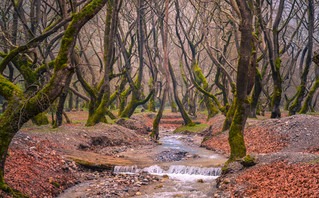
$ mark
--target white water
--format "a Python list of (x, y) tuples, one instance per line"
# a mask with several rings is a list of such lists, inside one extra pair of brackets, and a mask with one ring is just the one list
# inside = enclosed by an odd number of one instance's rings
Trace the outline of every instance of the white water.
[(218, 161), (223, 157), (203, 148), (191, 146), (181, 141), (185, 137), (181, 135), (169, 135), (161, 138), (160, 141), (162, 145), (158, 147), (158, 150), (168, 150), (172, 149), (176, 150), (185, 151), (191, 154), (195, 154), (199, 156), (199, 158), (154, 165), (143, 168), (139, 168), (136, 166), (117, 166), (113, 169), (115, 173), (121, 173), (132, 174), (143, 171), (160, 176), (166, 175), (170, 178), (162, 181), (161, 188), (150, 186), (142, 191), (141, 190), (142, 195), (134, 197), (141, 198), (170, 198), (174, 197), (193, 198), (204, 198), (213, 197), (216, 186), (216, 179), (221, 173), (221, 168), (217, 167), (214, 161)]
[(189, 181), (187, 182), (195, 181), (199, 179), (208, 180), (216, 179), (221, 174), (221, 170), (220, 168), (208, 167), (202, 167), (204, 168), (191, 166), (177, 165), (171, 165), (168, 170), (164, 170), (164, 169), (157, 165), (152, 165), (154, 166), (147, 167), (143, 169), (140, 169), (136, 166), (115, 166), (114, 171), (114, 173), (119, 173), (132, 174), (143, 171), (147, 172), (151, 174), (162, 176), (164, 175), (168, 175), (170, 179), (173, 179), (183, 181)]

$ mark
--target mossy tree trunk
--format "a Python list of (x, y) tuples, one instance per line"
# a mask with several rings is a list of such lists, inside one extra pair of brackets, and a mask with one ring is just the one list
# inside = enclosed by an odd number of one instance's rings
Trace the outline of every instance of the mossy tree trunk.
[(153, 127), (151, 135), (152, 138), (156, 140), (159, 139), (159, 124), (163, 114), (165, 107), (166, 99), (169, 93), (170, 83), (169, 72), (169, 66), (168, 47), (168, 20), (169, 0), (165, 0), (165, 5), (164, 10), (165, 8), (164, 15), (164, 20), (160, 22), (162, 24), (161, 28), (161, 32), (163, 47), (163, 51), (164, 55), (163, 59), (163, 63), (165, 74), (166, 83), (165, 86), (162, 99), (161, 102), (160, 107), (156, 116), (153, 122)]
[[(178, 1), (175, 2), (176, 11), (176, 15), (175, 20), (176, 24), (175, 31), (181, 45), (181, 47), (186, 66), (190, 75), (191, 80), (193, 84), (196, 88), (199, 91), (204, 94), (205, 100), (205, 104), (209, 114), (208, 119), (212, 116), (217, 115), (218, 111), (216, 107), (223, 112), (225, 112), (224, 110), (215, 96), (207, 91), (208, 88), (206, 79), (202, 72), (197, 63), (196, 56), (196, 49), (198, 46), (202, 41), (204, 37), (203, 35), (195, 44), (194, 39), (190, 39), (181, 21), (180, 14), (180, 10)], [(187, 41), (192, 53), (191, 64), (191, 66), (189, 65), (186, 51), (183, 44), (184, 43), (180, 35), (178, 28), (178, 24), (180, 24), (180, 26), (187, 40)], [(204, 88), (199, 85), (199, 83), (203, 83), (204, 87)], [(211, 102), (213, 101), (214, 103)]]
[(69, 95), (68, 93), (69, 97), (68, 104), (68, 111), (72, 111), (74, 107), (73, 102), (73, 95), (72, 91), (69, 91)]
[[(57, 57), (54, 62), (54, 72), (48, 84), (33, 96), (29, 98), (26, 98), (24, 93), (15, 85), (9, 81), (0, 74), (0, 94), (9, 101), (8, 107), (4, 114), (0, 118), (0, 154), (1, 158), (0, 171), (0, 188), (5, 191), (17, 196), (18, 196), (11, 188), (6, 185), (3, 179), (4, 177), (4, 169), (7, 152), (10, 143), (12, 139), (25, 122), (26, 122), (35, 116), (44, 111), (49, 107), (62, 92), (67, 83), (72, 76), (74, 69), (70, 63), (70, 59), (75, 43), (75, 39), (83, 25), (93, 17), (105, 4), (107, 0), (94, 0), (88, 4), (78, 13), (74, 14), (71, 22), (66, 30), (61, 42), (60, 50)], [(2, 66), (6, 66), (9, 60), (4, 60), (0, 64)], [(10, 55), (15, 56), (15, 52)]]
[[(78, 67), (76, 71), (77, 77), (85, 91), (87, 92), (90, 97), (89, 102), (89, 113), (87, 121), (85, 126), (92, 126), (100, 122), (107, 122), (106, 115), (108, 115), (113, 120), (115, 116), (110, 112), (109, 107), (112, 102), (116, 99), (118, 93), (116, 90), (111, 96), (110, 89), (110, 81), (114, 78), (122, 74), (112, 74), (113, 69), (112, 69), (114, 62), (114, 45), (117, 28), (118, 20), (118, 15), (122, 0), (120, 1), (108, 0), (107, 12), (106, 17), (104, 37), (104, 50), (103, 61), (104, 73), (103, 77), (97, 86), (95, 85), (90, 86), (82, 76), (81, 72)], [(78, 63), (78, 56), (73, 59)]]
[(168, 63), (171, 78), (172, 80), (173, 87), (175, 87), (175, 89), (173, 89), (174, 97), (176, 103), (179, 109), (179, 113), (180, 112), (184, 122), (185, 127), (186, 126), (195, 126), (195, 124), (191, 119), (185, 110), (183, 105), (178, 96), (177, 87), (177, 81), (171, 64), (169, 60), (169, 65)]
[[(280, 0), (277, 10), (277, 13), (271, 31), (265, 27), (265, 22), (262, 17), (261, 6), (261, 1), (257, 0), (257, 13), (260, 26), (264, 34), (264, 39), (268, 46), (268, 51), (269, 63), (271, 67), (273, 83), (273, 92), (271, 104), (271, 118), (280, 118), (281, 116), (280, 105), (281, 101), (282, 89), (282, 80), (280, 72), (281, 64), (281, 60), (280, 55), (285, 51), (279, 49), (279, 32), (280, 34), (279, 25), (281, 20), (284, 7), (285, 0)], [(272, 34), (272, 39), (271, 36), (271, 32)], [(281, 30), (284, 28), (280, 28)]]
[(251, 98), (250, 111), (250, 117), (255, 118), (257, 117), (257, 107), (259, 99), (260, 94), (262, 90), (262, 78), (261, 74), (258, 69), (259, 68), (256, 68), (255, 83), (255, 84)]
[(151, 92), (148, 95), (145, 99), (141, 99), (141, 92), (143, 75), (144, 65), (144, 56), (143, 58), (144, 50), (144, 41), (145, 39), (143, 23), (144, 17), (144, 9), (143, 7), (145, 3), (144, 0), (139, 0), (138, 2), (137, 17), (137, 29), (138, 51), (139, 63), (138, 72), (138, 76), (137, 74), (136, 80), (132, 86), (132, 81), (130, 84), (132, 91), (131, 100), (120, 115), (120, 117), (131, 117), (137, 107), (146, 103), (151, 97), (154, 93), (154, 89), (149, 91)]
[[(203, 88), (205, 91), (209, 91), (208, 88), (208, 84), (206, 79), (198, 65), (196, 61), (193, 66), (194, 70), (195, 78), (198, 84), (203, 84)], [(215, 116), (219, 112), (215, 105), (213, 103), (211, 98), (206, 95), (204, 95), (204, 100), (208, 113), (208, 115), (207, 120), (211, 119), (210, 118)]]
[(237, 100), (237, 96), (236, 98), (235, 96), (233, 101), (232, 104), (227, 112), (225, 120), (223, 124), (222, 132), (223, 131), (225, 131), (229, 129), (231, 125), (233, 118), (233, 117), (235, 113), (235, 109)]
[(314, 9), (313, 0), (309, 0), (308, 3), (308, 42), (307, 46), (308, 50), (307, 52), (306, 63), (304, 69), (304, 70), (301, 76), (301, 80), (300, 84), (297, 89), (297, 96), (292, 104), (289, 109), (289, 115), (293, 115), (300, 111), (301, 109), (302, 102), (304, 98), (306, 93), (307, 83), (307, 78), (312, 60), (313, 43), (314, 23)]
[(49, 124), (49, 120), (48, 117), (47, 117), (45, 112), (41, 113), (39, 113), (39, 114), (35, 116), (31, 119), (33, 123), (39, 126), (45, 125)]
[(248, 7), (253, 5), (251, 0), (246, 1), (242, 0), (236, 0), (240, 13), (241, 17), (240, 28), (241, 33), (240, 50), (238, 64), (236, 86), (236, 94), (237, 100), (235, 106), (235, 111), (231, 126), (230, 127), (228, 140), (231, 148), (231, 152), (229, 162), (245, 156), (246, 154), (246, 149), (244, 141), (244, 127), (246, 122), (247, 116), (247, 111), (249, 107), (249, 103), (247, 97), (248, 75), (249, 68), (252, 48), (252, 7)]
[(197, 90), (191, 90), (188, 98), (188, 114), (195, 117), (196, 115), (196, 102)]
[(56, 128), (62, 125), (63, 117), (64, 106), (69, 90), (69, 85), (71, 80), (71, 78), (69, 82), (67, 82), (67, 85), (62, 93), (59, 98), (59, 101), (57, 107), (56, 116), (56, 120), (53, 126), (53, 128)]
[[(12, 62), (15, 67), (20, 73), (23, 76), (25, 87), (26, 92), (24, 93), (27, 95), (34, 95), (39, 89), (43, 87), (43, 85), (39, 79), (41, 78), (41, 75), (44, 69), (45, 65), (43, 65), (39, 66), (36, 70), (32, 70), (33, 64), (31, 61), (29, 61), (25, 55), (18, 55), (12, 59)], [(46, 114), (42, 114), (32, 119), (33, 123), (39, 126), (48, 124), (48, 119), (46, 116)], [(49, 68), (53, 67), (53, 62), (48, 63)], [(5, 57), (5, 55), (1, 53), (1, 57)]]
[(306, 98), (302, 108), (301, 109), (299, 113), (301, 113), (303, 114), (308, 112), (310, 104), (312, 100), (315, 93), (319, 86), (319, 56), (316, 52), (313, 58), (313, 61), (316, 65), (315, 74), (316, 72), (316, 78), (315, 82), (310, 91), (307, 97)]
[[(153, 94), (150, 99), (149, 102), (148, 106), (148, 110), (151, 112), (156, 112), (155, 101), (155, 95)], [(149, 84), (149, 90), (155, 89), (154, 88), (154, 86), (155, 82), (154, 82), (152, 77), (150, 77)]]
[[(114, 69), (112, 69), (114, 62), (114, 51), (115, 35), (117, 31), (118, 21), (118, 15), (121, 1), (109, 0), (108, 2), (106, 18), (106, 23), (104, 37), (104, 74), (103, 79), (100, 83), (101, 85), (99, 89), (99, 93), (97, 95), (97, 102), (95, 105), (94, 113), (90, 116), (87, 121), (86, 126), (92, 126), (100, 122), (106, 122), (105, 116), (107, 113), (110, 114), (109, 107), (112, 101), (111, 102), (110, 79), (110, 75)], [(115, 99), (116, 93), (113, 93), (113, 100)]]
[[(173, 92), (171, 91), (168, 92), (169, 101), (171, 105), (171, 112), (176, 113), (177, 111), (177, 107), (175, 102), (173, 98)], [(170, 89), (168, 90), (171, 90), (171, 86)]]

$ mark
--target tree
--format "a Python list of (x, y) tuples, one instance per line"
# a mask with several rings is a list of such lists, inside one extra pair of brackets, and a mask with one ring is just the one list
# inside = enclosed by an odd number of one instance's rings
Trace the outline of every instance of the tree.
[[(10, 142), (14, 136), (23, 125), (23, 124), (36, 115), (47, 109), (61, 93), (69, 83), (74, 72), (74, 67), (70, 62), (77, 36), (82, 27), (104, 6), (107, 0), (94, 0), (88, 4), (78, 13), (74, 14), (70, 23), (66, 30), (61, 42), (61, 46), (57, 57), (54, 62), (54, 72), (48, 84), (36, 93), (36, 95), (29, 97), (24, 95), (23, 91), (7, 79), (2, 75), (0, 75), (0, 95), (1, 95), (8, 100), (8, 107), (4, 113), (0, 118), (0, 135), (1, 139), (0, 144), (0, 154), (1, 158), (0, 171), (0, 188), (5, 191), (10, 193), (15, 196), (23, 196), (16, 192), (4, 183), (4, 169), (7, 152)], [(27, 45), (18, 47), (14, 49), (0, 62), (1, 68), (5, 67), (8, 63), (20, 53), (31, 47), (36, 45), (40, 39), (38, 39), (32, 42), (33, 45)]]
[(243, 135), (244, 127), (246, 122), (249, 105), (247, 96), (248, 76), (249, 66), (251, 56), (252, 46), (252, 22), (253, 14), (252, 16), (253, 5), (251, 0), (236, 0), (237, 4), (234, 4), (236, 10), (237, 5), (240, 12), (240, 29), (241, 33), (240, 48), (238, 63), (236, 85), (236, 96), (235, 110), (234, 117), (231, 124), (229, 132), (229, 138), (228, 138), (231, 149), (231, 153), (228, 161), (232, 161), (245, 156), (246, 154), (246, 149), (244, 141), (244, 133)]
[(305, 94), (307, 86), (307, 79), (310, 68), (311, 63), (312, 61), (313, 43), (314, 23), (314, 5), (313, 0), (309, 0), (308, 3), (308, 36), (307, 53), (306, 62), (303, 73), (302, 72), (300, 85), (298, 86), (297, 91), (296, 97), (292, 105), (290, 106), (289, 111), (289, 115), (293, 115), (297, 112), (301, 110), (302, 101), (305, 96)]
[(169, 4), (169, 0), (165, 0), (165, 7), (163, 24), (161, 30), (164, 57), (163, 61), (165, 70), (165, 87), (163, 93), (163, 94), (158, 112), (153, 122), (153, 127), (151, 135), (152, 138), (156, 140), (159, 139), (159, 123), (161, 119), (165, 106), (166, 100), (168, 93), (170, 85), (169, 70), (169, 66), (168, 47), (168, 16)]

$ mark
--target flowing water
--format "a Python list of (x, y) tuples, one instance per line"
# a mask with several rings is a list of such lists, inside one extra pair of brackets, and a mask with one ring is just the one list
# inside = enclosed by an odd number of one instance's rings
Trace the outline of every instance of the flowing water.
[(164, 132), (165, 136), (160, 139), (161, 145), (156, 148), (157, 152), (162, 151), (176, 150), (186, 152), (189, 154), (193, 154), (197, 158), (187, 158), (187, 160), (168, 162), (164, 162), (141, 168), (138, 166), (117, 166), (113, 169), (115, 173), (120, 173), (133, 174), (141, 171), (145, 171), (157, 175), (164, 176), (169, 179), (162, 180), (162, 184), (158, 185), (148, 186), (143, 189), (143, 194), (139, 196), (134, 196), (139, 198), (146, 197), (152, 198), (189, 197), (212, 197), (214, 194), (216, 184), (215, 179), (221, 174), (221, 170), (220, 166), (227, 160), (223, 157), (213, 152), (197, 146), (192, 146), (188, 144), (189, 140), (193, 141), (193, 139), (182, 135), (169, 135)]
[[(145, 186), (139, 191), (143, 194), (135, 197), (141, 198), (144, 197), (154, 198), (187, 197), (212, 197), (214, 193), (216, 184), (215, 180), (221, 173), (221, 165), (227, 160), (222, 156), (217, 154), (212, 151), (207, 150), (198, 146), (201, 139), (200, 137), (183, 135), (173, 135), (168, 131), (162, 131), (161, 134), (160, 145), (154, 147), (141, 150), (133, 150), (124, 153), (125, 157), (137, 165), (131, 166), (114, 166), (114, 173), (123, 174), (135, 174), (139, 172), (147, 172), (156, 175), (163, 176), (162, 182), (151, 185)], [(72, 187), (73, 191), (80, 192), (85, 188), (86, 184), (82, 183), (74, 187)], [(70, 196), (67, 192), (59, 197), (66, 197)]]

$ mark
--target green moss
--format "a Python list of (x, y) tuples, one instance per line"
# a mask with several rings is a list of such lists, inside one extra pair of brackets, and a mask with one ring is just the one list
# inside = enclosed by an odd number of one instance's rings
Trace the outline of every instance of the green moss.
[(319, 158), (316, 159), (309, 162), (307, 163), (314, 164), (319, 163)]
[[(0, 189), (5, 192), (7, 193), (13, 197), (18, 198), (27, 198), (30, 196), (22, 194), (21, 192), (17, 190), (10, 187), (4, 182), (3, 173), (4, 172), (0, 171)], [(1, 198), (3, 196), (1, 195), (0, 195)]]
[(94, 163), (87, 161), (75, 158), (72, 159), (72, 160), (77, 163), (81, 165), (88, 166), (90, 166), (94, 164)]
[(45, 113), (41, 113), (32, 118), (33, 123), (37, 125), (38, 126), (47, 125), (49, 124), (49, 120)]
[(197, 133), (201, 132), (206, 128), (210, 126), (206, 124), (197, 124), (199, 125), (187, 126), (183, 126), (177, 128), (177, 130), (176, 128), (174, 132), (178, 133), (179, 132), (184, 132), (184, 131)]
[(275, 61), (275, 66), (277, 70), (280, 69), (281, 65), (281, 60), (279, 56)]
[(20, 89), (15, 85), (1, 75), (0, 76), (0, 95), (4, 96), (6, 99), (10, 99), (14, 94), (18, 94), (22, 97), (23, 96), (22, 91), (21, 89)]
[(222, 131), (225, 131), (229, 129), (231, 125), (232, 121), (236, 108), (236, 106), (237, 96), (235, 96), (234, 100), (231, 106), (227, 112), (225, 120), (223, 124), (223, 126)]
[(314, 94), (319, 86), (319, 78), (317, 78), (314, 85), (313, 86), (310, 91), (306, 99), (305, 100), (304, 104), (299, 113), (307, 113), (307, 112), (309, 108), (310, 103), (314, 95)]
[(237, 99), (236, 105), (236, 109), (231, 126), (229, 132), (229, 139), (228, 137), (229, 144), (231, 148), (231, 153), (229, 159), (229, 161), (233, 161), (240, 158), (244, 157), (246, 154), (246, 148), (243, 135), (243, 131), (246, 119), (245, 116), (245, 108), (243, 103), (249, 102), (247, 101), (238, 101)]
[(112, 169), (112, 165), (108, 164), (95, 164), (95, 163), (84, 160), (79, 159), (75, 158), (72, 159), (72, 160), (77, 163), (84, 167), (89, 169), (101, 171), (106, 170), (110, 170)]
[(187, 84), (188, 86), (188, 82), (183, 68), (182, 61), (180, 61), (179, 64), (181, 70), (182, 78), (186, 86)]
[(241, 164), (246, 167), (252, 166), (256, 164), (257, 164), (257, 162), (255, 158), (249, 155), (247, 155), (242, 159)]
[[(196, 61), (193, 66), (195, 75), (196, 82), (199, 84), (203, 83), (203, 89), (206, 91), (208, 91), (208, 84), (206, 79)], [(218, 109), (217, 108), (212, 101), (213, 100), (209, 97), (205, 95), (204, 96), (204, 100), (206, 107), (208, 111), (208, 115), (207, 120), (214, 116), (218, 113)], [(217, 104), (219, 107), (219, 103), (216, 99)]]

